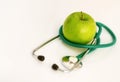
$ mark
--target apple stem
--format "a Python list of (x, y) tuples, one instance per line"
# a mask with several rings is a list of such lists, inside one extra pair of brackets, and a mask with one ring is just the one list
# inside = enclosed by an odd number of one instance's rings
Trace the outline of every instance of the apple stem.
[(82, 10), (81, 12), (81, 18), (79, 19), (83, 20), (84, 18)]

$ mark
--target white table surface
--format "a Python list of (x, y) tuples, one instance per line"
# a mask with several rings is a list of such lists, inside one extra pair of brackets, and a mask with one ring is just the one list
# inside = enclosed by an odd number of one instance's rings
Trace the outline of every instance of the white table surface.
[[(120, 82), (120, 27), (120, 0), (0, 0), (0, 82), (74, 82)], [(77, 11), (81, 11), (85, 12), (89, 14), (97, 21), (103, 22), (104, 23), (110, 27), (116, 35), (117, 37), (117, 41), (116, 45), (113, 46), (108, 48), (98, 49), (90, 54), (86, 56), (86, 57), (83, 61), (84, 66), (80, 69), (67, 73), (56, 72), (54, 71), (50, 68), (53, 63), (57, 63), (60, 64), (60, 60), (62, 56), (69, 55), (75, 55), (79, 53), (79, 49), (74, 48), (62, 43), (62, 41), (58, 39), (56, 40), (39, 51), (39, 54), (43, 54), (47, 57), (46, 58), (45, 62), (41, 63), (37, 62), (32, 56), (32, 50), (38, 46), (40, 44), (52, 37), (58, 34), (58, 31), (60, 26), (64, 21), (66, 17), (67, 16), (71, 13)], [(103, 30), (103, 32), (101, 36), (103, 42), (108, 43), (111, 39), (107, 32)]]

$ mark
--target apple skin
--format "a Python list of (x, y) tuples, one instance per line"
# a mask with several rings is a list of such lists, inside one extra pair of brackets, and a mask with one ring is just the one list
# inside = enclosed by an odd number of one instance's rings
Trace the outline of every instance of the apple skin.
[(75, 12), (71, 14), (70, 14), (66, 19), (64, 22), (62, 32), (63, 30), (63, 34), (66, 39), (72, 42), (82, 44), (86, 44), (93, 40), (94, 37), (96, 33), (96, 24), (93, 18), (89, 15), (83, 12)]

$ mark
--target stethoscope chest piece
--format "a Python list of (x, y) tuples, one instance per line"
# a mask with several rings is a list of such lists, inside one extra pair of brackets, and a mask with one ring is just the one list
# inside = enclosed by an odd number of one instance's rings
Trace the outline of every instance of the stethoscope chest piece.
[[(82, 67), (82, 62), (79, 62), (79, 59), (76, 56), (65, 56), (62, 58), (62, 64), (65, 68), (69, 70), (73, 69), (73, 66), (74, 68), (81, 68)], [(78, 62), (79, 62), (79, 63)]]

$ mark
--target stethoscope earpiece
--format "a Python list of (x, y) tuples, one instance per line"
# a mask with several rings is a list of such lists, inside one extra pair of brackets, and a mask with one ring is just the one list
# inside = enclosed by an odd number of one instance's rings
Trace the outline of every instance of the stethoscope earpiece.
[(54, 64), (51, 66), (54, 71), (55, 69), (55, 71), (59, 69), (59, 66), (56, 64)]
[(40, 61), (44, 61), (45, 59), (45, 57), (41, 55), (37, 56), (37, 59)]
[[(92, 40), (90, 44), (83, 45), (83, 44), (74, 43), (70, 41), (65, 38), (62, 32), (62, 27), (63, 27), (62, 25), (59, 31), (59, 35), (56, 36), (52, 38), (36, 48), (35, 50), (34, 48), (33, 55), (33, 56), (37, 57), (38, 60), (43, 62), (45, 59), (46, 58), (42, 55), (37, 56), (35, 53), (35, 52), (50, 42), (54, 40), (59, 37), (60, 37), (62, 41), (71, 46), (79, 48), (86, 48), (86, 50), (79, 54), (75, 56), (66, 56), (62, 57), (62, 64), (65, 69), (61, 69), (57, 64), (53, 64), (51, 67), (52, 69), (56, 71), (58, 70), (62, 72), (69, 72), (76, 68), (81, 68), (83, 64), (82, 62), (81, 62), (85, 55), (93, 51), (97, 48), (103, 48), (111, 46), (115, 44), (116, 42), (116, 37), (115, 35), (110, 28), (109, 28), (105, 25), (99, 22), (96, 22), (96, 24), (98, 27), (99, 28), (97, 33), (96, 34), (96, 35), (93, 40)], [(102, 27), (110, 34), (112, 38), (112, 42), (105, 44), (100, 44), (100, 35), (102, 31)]]

